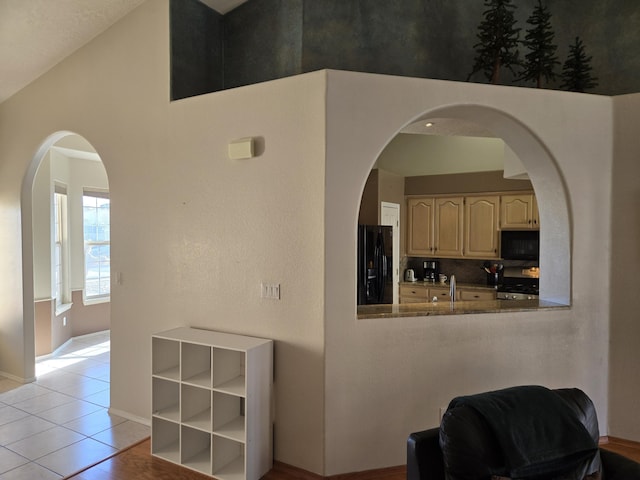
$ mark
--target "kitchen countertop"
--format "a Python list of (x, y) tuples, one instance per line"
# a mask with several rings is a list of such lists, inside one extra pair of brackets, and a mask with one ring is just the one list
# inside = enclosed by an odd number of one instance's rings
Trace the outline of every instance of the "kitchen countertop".
[(556, 310), (569, 308), (569, 306), (536, 299), (534, 300), (500, 300), (478, 301), (446, 301), (419, 303), (372, 305), (358, 305), (357, 310), (358, 319), (417, 317), (440, 315), (450, 315), (492, 313), (503, 313), (544, 310)]

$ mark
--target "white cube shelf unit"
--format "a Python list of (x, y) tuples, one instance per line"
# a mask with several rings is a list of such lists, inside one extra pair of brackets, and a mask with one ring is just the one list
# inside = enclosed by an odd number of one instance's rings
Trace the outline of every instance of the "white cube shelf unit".
[(151, 451), (153, 455), (222, 480), (258, 480), (270, 470), (273, 462), (272, 424), (273, 344), (271, 340), (186, 327), (181, 327), (152, 335), (152, 424)]

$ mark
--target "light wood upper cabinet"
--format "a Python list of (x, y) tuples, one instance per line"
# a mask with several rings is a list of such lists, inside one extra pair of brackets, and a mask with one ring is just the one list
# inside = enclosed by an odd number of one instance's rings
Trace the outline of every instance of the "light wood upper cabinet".
[(500, 258), (499, 245), (500, 230), (531, 229), (540, 229), (540, 224), (535, 194), (531, 192), (513, 193), (492, 192), (486, 195), (476, 194), (461, 196), (454, 195), (448, 196), (412, 197), (407, 199), (407, 255), (440, 258), (478, 258), (485, 259)]
[(498, 246), (499, 242), (498, 237), (500, 195), (492, 195), (490, 196), (468, 196), (465, 198), (464, 223), (464, 257), (494, 258), (498, 258)]
[(500, 216), (502, 229), (539, 229), (540, 225), (536, 200), (534, 193), (528, 193), (524, 194), (510, 194), (501, 196), (501, 209)]
[(407, 250), (407, 254), (414, 255), (431, 256), (434, 252), (434, 236), (433, 232), (434, 218), (434, 198), (413, 198), (408, 200), (408, 217)]
[(464, 202), (464, 197), (445, 197), (441, 198), (435, 198), (435, 206), (434, 243), (436, 256), (449, 256), (458, 257), (463, 255)]

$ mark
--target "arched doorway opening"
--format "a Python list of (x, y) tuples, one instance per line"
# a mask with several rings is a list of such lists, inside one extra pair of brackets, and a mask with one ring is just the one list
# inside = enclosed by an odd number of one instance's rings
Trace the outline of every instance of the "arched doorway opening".
[(100, 157), (94, 148), (83, 136), (63, 130), (48, 137), (33, 158), (23, 182), (22, 199), (23, 234), (25, 371), (36, 375), (35, 358), (52, 354), (65, 345), (73, 338), (99, 332), (108, 332), (110, 325), (110, 205), (107, 173)]
[[(500, 170), (508, 168), (511, 178), (527, 178), (523, 183), (536, 193), (537, 207), (536, 216), (545, 227), (540, 229), (540, 256), (536, 266), (540, 268), (539, 292), (541, 299), (565, 305), (570, 303), (570, 275), (571, 265), (570, 246), (571, 232), (564, 184), (554, 160), (541, 142), (521, 123), (499, 111), (482, 106), (462, 105), (436, 109), (408, 122), (398, 132), (423, 133), (411, 130), (412, 126), (425, 129), (445, 124), (444, 135), (456, 135), (491, 138), (494, 142), (486, 147), (488, 152), (499, 148)], [(375, 201), (402, 201), (406, 209), (404, 199), (407, 194), (405, 178), (402, 171), (413, 171), (412, 175), (419, 175), (409, 159), (403, 158), (404, 164), (395, 172), (388, 173), (392, 168), (386, 168), (387, 183), (375, 185), (381, 197), (374, 196)], [(435, 166), (436, 174), (471, 172), (475, 168), (486, 171), (497, 170), (496, 165), (491, 163), (492, 159), (484, 160), (489, 165), (473, 165), (473, 159), (465, 165), (440, 164)], [(404, 272), (418, 270), (422, 273), (423, 262), (416, 263), (406, 262), (411, 253), (406, 250), (398, 266), (401, 279)], [(363, 190), (363, 195), (359, 205), (358, 224), (367, 210), (364, 206), (371, 180), (371, 174)], [(393, 143), (397, 133), (387, 144), (373, 166), (373, 172), (378, 167), (385, 168), (385, 152)], [(491, 186), (481, 186), (461, 187), (460, 191), (483, 192), (499, 189)], [(408, 248), (406, 223), (401, 235), (403, 249)], [(458, 270), (464, 262), (452, 263), (448, 261), (447, 266), (454, 265)], [(376, 182), (381, 182), (383, 177), (379, 170), (376, 176)], [(483, 279), (482, 271), (477, 267), (477, 278)], [(388, 156), (402, 156), (397, 150)], [(502, 167), (503, 158), (510, 166)], [(478, 143), (472, 143), (470, 148), (477, 148)], [(406, 220), (408, 215), (405, 210), (402, 217)], [(502, 186), (505, 191), (511, 188)], [(442, 148), (442, 143), (435, 148)], [(417, 194), (415, 189), (410, 194)]]

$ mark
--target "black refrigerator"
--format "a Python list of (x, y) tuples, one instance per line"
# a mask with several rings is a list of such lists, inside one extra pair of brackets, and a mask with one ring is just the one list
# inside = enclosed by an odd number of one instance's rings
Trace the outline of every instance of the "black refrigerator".
[(393, 304), (393, 258), (392, 254), (393, 240), (393, 226), (367, 225), (358, 225), (358, 296), (357, 301), (358, 305), (373, 304)]

